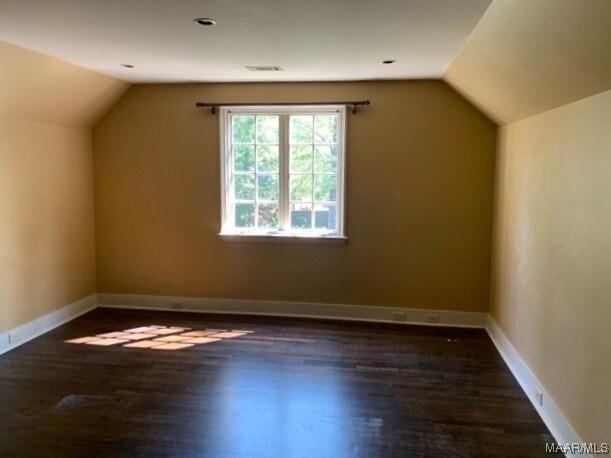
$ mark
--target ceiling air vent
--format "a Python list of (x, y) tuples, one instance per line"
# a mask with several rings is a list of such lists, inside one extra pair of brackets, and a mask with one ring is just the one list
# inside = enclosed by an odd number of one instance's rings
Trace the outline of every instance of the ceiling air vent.
[(279, 66), (247, 66), (244, 68), (246, 68), (251, 71), (260, 72), (268, 72), (285, 71)]

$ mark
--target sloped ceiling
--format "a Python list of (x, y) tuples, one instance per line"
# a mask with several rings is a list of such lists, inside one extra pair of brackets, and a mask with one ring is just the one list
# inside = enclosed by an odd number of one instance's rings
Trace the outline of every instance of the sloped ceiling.
[(611, 0), (495, 0), (484, 15), (463, 48), (446, 71), (444, 78), (447, 82), (499, 123), (510, 123), (589, 96), (611, 89)]
[[(463, 47), (445, 71), (444, 79), (498, 123), (510, 123), (589, 96), (611, 89), (611, 0), (494, 0)], [(130, 85), (125, 82), (0, 40), (0, 115), (16, 116), (36, 121), (68, 124), (93, 125)], [(472, 5), (485, 6), (489, 0), (479, 0)], [(63, 46), (56, 38), (53, 42)], [(88, 55), (95, 57), (93, 50)]]
[(115, 102), (129, 87), (128, 83), (15, 45), (0, 41), (0, 116), (54, 124), (81, 126), (92, 126)]

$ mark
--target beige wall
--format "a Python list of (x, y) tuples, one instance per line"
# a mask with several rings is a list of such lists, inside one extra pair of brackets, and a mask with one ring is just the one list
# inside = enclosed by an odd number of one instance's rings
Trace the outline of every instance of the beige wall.
[[(94, 129), (94, 153), (98, 292), (219, 298), (236, 298), (381, 305), (487, 312), (489, 296), (489, 269), (496, 126), (440, 80), (401, 82), (161, 85), (135, 85)], [(218, 117), (194, 107), (195, 101), (319, 101), (371, 99), (372, 105), (348, 117), (347, 245), (335, 246), (229, 242), (220, 239), (219, 128)]]
[(558, 405), (584, 441), (611, 442), (611, 245), (611, 90), (502, 128), (500, 133), (497, 180), (494, 260), (492, 274), (492, 315), (503, 331)]
[(90, 126), (127, 87), (125, 83), (7, 43), (0, 42), (0, 177), (0, 332), (25, 323), (95, 292), (95, 258), (91, 140)]
[(90, 136), (86, 129), (0, 118), (0, 250), (0, 332), (17, 326), (95, 292), (95, 266), (91, 147)]

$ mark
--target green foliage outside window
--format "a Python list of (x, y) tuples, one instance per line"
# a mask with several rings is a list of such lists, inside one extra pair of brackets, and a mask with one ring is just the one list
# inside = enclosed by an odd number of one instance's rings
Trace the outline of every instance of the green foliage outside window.
[[(291, 227), (311, 228), (312, 224), (312, 215), (315, 215), (315, 227), (326, 227), (330, 224), (334, 225), (334, 215), (330, 223), (329, 215), (335, 213), (335, 204), (328, 204), (313, 211), (312, 202), (333, 202), (337, 199), (338, 135), (338, 116), (334, 114), (327, 115), (291, 115), (289, 119), (289, 167), (291, 175), (289, 185), (289, 199), (293, 202), (303, 202), (291, 206)], [(249, 202), (238, 202), (235, 206), (235, 221), (236, 227), (248, 228), (255, 227), (255, 217), (260, 228), (279, 228), (279, 146), (280, 141), (279, 115), (234, 115), (232, 119), (233, 167), (235, 172), (234, 179), (234, 194), (236, 199)], [(256, 203), (261, 201), (272, 201), (265, 203)]]

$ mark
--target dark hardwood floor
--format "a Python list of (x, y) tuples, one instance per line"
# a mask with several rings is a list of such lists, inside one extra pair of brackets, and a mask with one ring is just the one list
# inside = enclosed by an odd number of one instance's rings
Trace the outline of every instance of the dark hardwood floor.
[[(40, 456), (96, 457), (101, 456), (305, 457), (545, 457), (545, 443), (554, 441), (483, 330), (307, 320), (279, 318), (97, 309), (0, 357), (0, 457)], [(65, 340), (151, 324), (197, 328), (248, 329), (255, 334), (175, 351), (68, 344)]]

